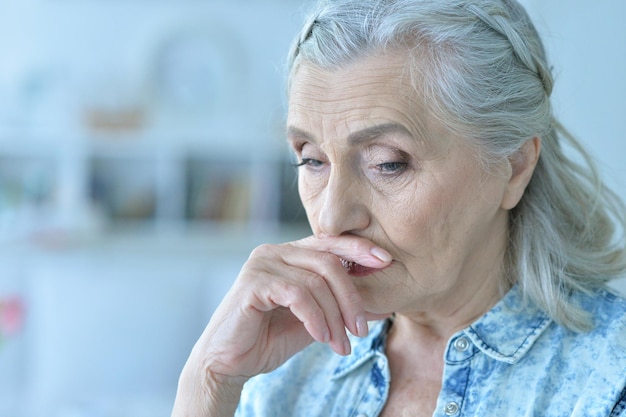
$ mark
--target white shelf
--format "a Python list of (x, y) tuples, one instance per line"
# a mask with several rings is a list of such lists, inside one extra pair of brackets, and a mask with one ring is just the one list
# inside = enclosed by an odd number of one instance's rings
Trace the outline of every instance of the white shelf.
[[(169, 137), (162, 132), (151, 137), (146, 134), (117, 136), (61, 134), (36, 136), (37, 132), (21, 133), (4, 129), (0, 134), (0, 238), (12, 237), (41, 231), (60, 230), (66, 233), (100, 230), (105, 227), (133, 224), (146, 225), (155, 231), (186, 228), (203, 223), (211, 225), (222, 223), (252, 230), (273, 230), (280, 226), (284, 182), (281, 177), (287, 164), (286, 147), (280, 148), (278, 139), (258, 138), (258, 142), (270, 144), (261, 150), (247, 147), (243, 138), (213, 136), (202, 139), (174, 135)], [(37, 196), (32, 193), (36, 187), (42, 188)], [(297, 200), (288, 204), (300, 204)]]

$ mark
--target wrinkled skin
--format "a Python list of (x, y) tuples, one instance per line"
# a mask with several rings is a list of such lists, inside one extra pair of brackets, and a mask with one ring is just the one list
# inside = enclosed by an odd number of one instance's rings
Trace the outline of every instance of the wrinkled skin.
[[(371, 57), (342, 70), (328, 71), (304, 64), (296, 71), (290, 93), (287, 133), (290, 144), (300, 161), (299, 190), (314, 236), (281, 245), (264, 245), (255, 249), (195, 346), (181, 376), (173, 416), (233, 416), (243, 384), (254, 375), (274, 369), (315, 340), (327, 344), (338, 354), (347, 355), (350, 351), (346, 330), (360, 337), (367, 334), (366, 320), (384, 318), (396, 312), (396, 325), (387, 345), (393, 371), (400, 380), (403, 368), (424, 376), (423, 391), (437, 393), (443, 345), (446, 338), (487, 311), (498, 299), (502, 261), (506, 246), (508, 211), (518, 203), (531, 176), (539, 153), (539, 138), (528, 141), (514, 162), (506, 161), (488, 173), (464, 141), (431, 116), (405, 71), (406, 59), (404, 53)], [(412, 361), (416, 354), (402, 356), (407, 350), (433, 358), (430, 369), (418, 369)], [(419, 404), (424, 415), (432, 415), (432, 395)], [(394, 415), (394, 394), (393, 389), (387, 414)]]

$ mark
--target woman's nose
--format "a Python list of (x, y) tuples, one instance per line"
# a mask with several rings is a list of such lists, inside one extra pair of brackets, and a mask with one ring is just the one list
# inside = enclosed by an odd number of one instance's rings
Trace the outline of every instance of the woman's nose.
[(318, 223), (321, 233), (332, 236), (338, 236), (342, 234), (367, 228), (370, 222), (369, 208), (363, 203), (366, 199), (358, 182), (352, 178), (342, 177), (338, 175), (332, 175), (321, 195), (321, 205), (318, 217)]

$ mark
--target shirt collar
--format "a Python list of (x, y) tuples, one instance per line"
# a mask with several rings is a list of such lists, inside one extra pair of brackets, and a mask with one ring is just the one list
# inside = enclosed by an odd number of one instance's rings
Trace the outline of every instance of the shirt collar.
[(462, 332), (485, 354), (497, 360), (509, 363), (515, 363), (522, 358), (552, 321), (545, 313), (524, 298), (520, 287), (516, 284), (493, 308)]
[[(529, 302), (525, 301), (521, 289), (516, 284), (494, 307), (466, 329), (459, 332), (451, 338), (448, 347), (448, 352), (453, 341), (464, 335), (472, 341), (474, 345), (484, 353), (496, 360), (508, 363), (515, 363), (522, 358), (552, 321), (546, 314)], [(374, 356), (383, 355), (388, 331), (392, 324), (392, 319), (376, 322), (371, 325), (368, 336), (364, 338), (351, 337), (352, 355), (341, 357), (333, 374), (333, 379), (341, 378), (361, 366)]]
[(388, 319), (383, 321), (372, 322), (370, 325), (369, 334), (364, 338), (350, 337), (352, 348), (352, 353), (346, 357), (341, 357), (333, 374), (333, 379), (338, 379), (348, 374), (365, 363), (374, 356), (379, 355), (384, 355), (384, 352), (388, 331), (392, 324), (392, 319)]

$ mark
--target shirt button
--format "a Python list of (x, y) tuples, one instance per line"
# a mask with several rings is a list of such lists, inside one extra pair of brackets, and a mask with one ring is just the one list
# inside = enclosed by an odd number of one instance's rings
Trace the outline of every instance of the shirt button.
[(456, 402), (452, 401), (452, 402), (447, 403), (444, 408), (444, 411), (446, 415), (451, 416), (457, 414), (459, 410), (459, 406)]
[(460, 337), (454, 342), (454, 346), (457, 351), (462, 352), (466, 351), (469, 347), (469, 342), (466, 338), (462, 337)]

